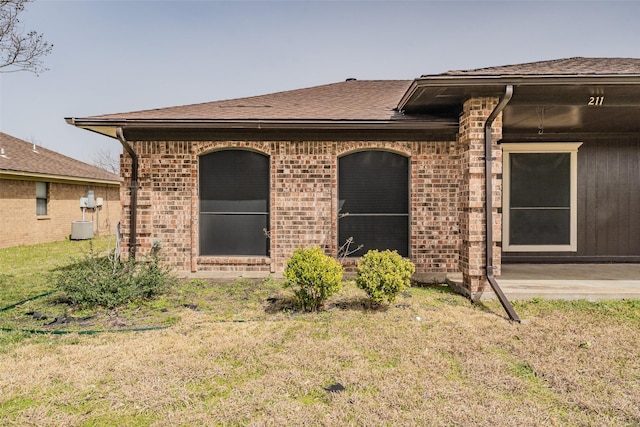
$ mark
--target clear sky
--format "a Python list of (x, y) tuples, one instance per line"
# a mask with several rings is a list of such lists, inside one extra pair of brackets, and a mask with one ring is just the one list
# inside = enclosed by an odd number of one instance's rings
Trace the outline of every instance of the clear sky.
[(578, 56), (593, 57), (640, 57), (640, 1), (255, 1), (162, 1), (38, 0), (29, 4), (22, 18), (23, 27), (41, 32), (55, 49), (44, 61), (49, 70), (39, 76), (27, 72), (0, 74), (0, 131), (93, 164), (98, 150), (122, 151), (119, 142), (66, 124), (64, 118), (123, 112), (251, 96), (336, 82), (352, 77), (360, 79), (412, 79), (424, 74)]

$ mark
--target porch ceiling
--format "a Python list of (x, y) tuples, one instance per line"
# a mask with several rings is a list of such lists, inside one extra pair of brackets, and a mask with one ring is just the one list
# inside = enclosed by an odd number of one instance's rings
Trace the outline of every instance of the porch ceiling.
[(640, 86), (615, 86), (595, 85), (577, 86), (547, 86), (537, 87), (525, 86), (514, 89), (515, 96), (504, 112), (504, 134), (528, 134), (540, 135), (552, 133), (600, 133), (604, 132), (633, 133), (640, 131)]
[(564, 79), (536, 79), (532, 81), (491, 80), (485, 79), (478, 81), (456, 81), (418, 83), (400, 105), (405, 114), (424, 114), (437, 115), (444, 118), (457, 118), (461, 111), (463, 102), (472, 97), (497, 97), (503, 94), (507, 84), (514, 84), (514, 95), (504, 110), (503, 123), (503, 136), (508, 137), (538, 138), (542, 135), (563, 135), (569, 133), (640, 133), (640, 81), (631, 81), (627, 79), (616, 82), (609, 79), (585, 79), (575, 78), (570, 80)]

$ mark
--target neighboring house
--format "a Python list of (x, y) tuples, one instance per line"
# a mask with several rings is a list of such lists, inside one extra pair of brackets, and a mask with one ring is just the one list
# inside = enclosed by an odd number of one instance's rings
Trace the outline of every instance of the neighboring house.
[(364, 248), (351, 256), (359, 256), (369, 249), (393, 249), (414, 261), (418, 272), (463, 273), (463, 292), (471, 296), (486, 290), (505, 262), (640, 262), (640, 59), (600, 58), (574, 58), (422, 76), (412, 81), (348, 81), (327, 85), (247, 98), (85, 118), (67, 118), (68, 123), (118, 139), (128, 153), (123, 156), (123, 241), (134, 255), (136, 250), (147, 252), (155, 242), (161, 243), (170, 262), (179, 270), (191, 272), (216, 271), (281, 271), (294, 248), (320, 244), (334, 257), (348, 237)]
[(87, 196), (89, 190), (93, 191), (94, 199), (102, 198), (102, 206), (94, 209), (84, 209), (85, 221), (92, 221), (88, 233), (81, 232), (79, 237), (84, 238), (91, 235), (91, 226), (94, 234), (113, 234), (120, 215), (119, 189), (120, 181), (119, 176), (98, 168), (0, 132), (0, 248), (63, 240), (72, 236), (72, 221), (83, 221), (83, 210), (80, 206), (80, 199)]

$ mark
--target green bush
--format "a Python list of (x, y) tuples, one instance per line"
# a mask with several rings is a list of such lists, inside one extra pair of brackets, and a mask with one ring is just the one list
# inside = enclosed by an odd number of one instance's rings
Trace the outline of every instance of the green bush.
[(373, 250), (367, 252), (359, 261), (357, 269), (356, 284), (367, 293), (374, 303), (379, 304), (386, 302), (390, 303), (394, 301), (398, 293), (406, 287), (410, 286), (410, 277), (415, 271), (415, 266), (411, 261), (403, 258), (395, 251), (386, 250), (381, 252), (377, 250)]
[(343, 275), (343, 270), (339, 262), (325, 254), (319, 246), (306, 249), (297, 249), (286, 263), (284, 275), (287, 280), (284, 284), (285, 288), (292, 288), (298, 305), (305, 310), (309, 311), (318, 310), (330, 296), (341, 289), (341, 282)]
[(158, 252), (154, 250), (152, 258), (144, 260), (130, 260), (123, 262), (108, 256), (100, 256), (91, 248), (88, 254), (70, 266), (58, 270), (53, 273), (52, 278), (54, 285), (64, 293), (72, 304), (85, 308), (96, 307), (114, 308), (131, 302), (148, 300), (166, 291), (176, 280), (167, 269), (159, 265)]

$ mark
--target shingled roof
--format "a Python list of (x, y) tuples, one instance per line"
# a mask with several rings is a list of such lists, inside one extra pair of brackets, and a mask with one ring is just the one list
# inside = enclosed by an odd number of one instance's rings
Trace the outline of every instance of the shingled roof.
[(628, 103), (637, 96), (629, 91), (640, 89), (640, 58), (597, 58), (575, 57), (569, 58), (465, 70), (454, 70), (439, 74), (426, 74), (415, 80), (399, 102), (397, 109), (410, 113), (423, 112), (432, 114), (436, 111), (445, 112), (451, 117), (457, 116), (464, 100), (473, 97), (493, 97), (503, 95), (507, 84), (517, 88), (511, 105), (527, 94), (532, 98), (545, 87), (549, 88), (553, 86), (557, 96), (566, 98), (581, 88), (607, 86), (609, 94), (616, 90)]
[(96, 116), (90, 118), (101, 120), (107, 119), (150, 120), (193, 119), (245, 120), (390, 120), (400, 115), (394, 110), (399, 100), (411, 84), (411, 80), (395, 80), (373, 81), (347, 79), (348, 81), (251, 97), (140, 111)]
[(119, 176), (100, 168), (63, 155), (0, 132), (0, 174), (23, 176), (45, 177), (63, 180), (81, 181), (118, 184), (120, 180)]
[[(502, 66), (465, 70), (453, 70), (437, 75), (441, 76), (529, 76), (588, 76), (611, 75), (640, 75), (640, 59), (632, 58), (596, 58), (574, 57), (569, 58)], [(429, 77), (428, 74), (421, 77)]]
[(342, 82), (251, 97), (131, 112), (65, 119), (70, 124), (116, 138), (118, 128), (123, 130), (167, 128), (180, 129), (192, 128), (221, 129), (290, 129), (294, 128), (341, 129), (425, 129), (441, 132), (457, 131), (457, 114), (462, 101), (470, 96), (500, 96), (506, 84), (524, 85), (603, 84), (629, 84), (638, 86), (640, 82), (640, 59), (626, 58), (574, 58), (563, 59), (467, 70), (455, 70), (440, 74), (426, 75), (414, 80), (358, 80), (352, 79)]

